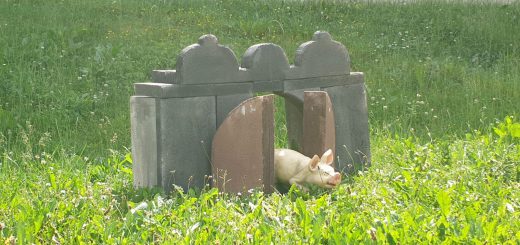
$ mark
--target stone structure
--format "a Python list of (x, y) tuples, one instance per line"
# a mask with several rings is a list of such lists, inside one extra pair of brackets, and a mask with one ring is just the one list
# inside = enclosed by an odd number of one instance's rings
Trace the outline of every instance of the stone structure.
[[(175, 183), (185, 189), (192, 187), (202, 187), (210, 183), (208, 178), (212, 172), (212, 157), (226, 161), (229, 154), (211, 152), (220, 146), (212, 145), (214, 135), (227, 116), (240, 115), (240, 111), (232, 112), (237, 105), (253, 97), (257, 92), (272, 92), (284, 97), (290, 148), (309, 154), (331, 144), (331, 135), (335, 140), (336, 168), (347, 173), (370, 164), (370, 154), (367, 107), (363, 72), (350, 72), (350, 60), (346, 47), (333, 40), (327, 32), (316, 32), (311, 41), (304, 43), (297, 49), (294, 65), (290, 65), (282, 48), (270, 43), (254, 45), (245, 52), (240, 66), (232, 50), (219, 44), (213, 35), (203, 35), (197, 43), (186, 47), (177, 58), (176, 70), (153, 70), (151, 83), (135, 83), (135, 95), (130, 98), (134, 184), (138, 187), (161, 186), (168, 192)], [(266, 154), (272, 153), (268, 134), (272, 134), (272, 129), (267, 127), (272, 99), (262, 98), (260, 103), (264, 114), (253, 120), (261, 120), (262, 129), (250, 128), (261, 132), (257, 135), (262, 142), (261, 149), (251, 149), (266, 159), (257, 175), (264, 177), (264, 185), (272, 182), (267, 172), (271, 170)], [(325, 91), (324, 95), (311, 95), (309, 105), (304, 106), (304, 91)], [(320, 146), (304, 146), (304, 142), (312, 140), (320, 136)], [(304, 124), (304, 118), (317, 118), (317, 124), (310, 121)], [(318, 130), (306, 137), (304, 131)], [(235, 122), (239, 125), (251, 125), (243, 122)], [(228, 144), (233, 142), (226, 141), (218, 144)], [(313, 107), (317, 102), (322, 105)], [(269, 191), (271, 187), (263, 187)], [(232, 127), (226, 130), (233, 131)]]

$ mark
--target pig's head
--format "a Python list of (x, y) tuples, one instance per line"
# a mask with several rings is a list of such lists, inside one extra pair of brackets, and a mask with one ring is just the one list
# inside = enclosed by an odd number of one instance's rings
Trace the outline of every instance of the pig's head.
[(339, 172), (335, 172), (334, 168), (331, 166), (333, 162), (334, 157), (331, 149), (329, 149), (323, 154), (320, 159), (316, 154), (309, 162), (309, 176), (307, 176), (306, 180), (308, 183), (317, 185), (324, 188), (333, 188), (339, 185), (341, 181), (341, 175)]

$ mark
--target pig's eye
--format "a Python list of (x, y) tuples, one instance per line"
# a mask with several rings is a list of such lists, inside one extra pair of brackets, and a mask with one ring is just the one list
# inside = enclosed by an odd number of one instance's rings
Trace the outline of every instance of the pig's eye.
[(320, 174), (331, 175), (331, 174), (327, 172), (323, 169), (322, 169), (318, 166), (317, 168)]

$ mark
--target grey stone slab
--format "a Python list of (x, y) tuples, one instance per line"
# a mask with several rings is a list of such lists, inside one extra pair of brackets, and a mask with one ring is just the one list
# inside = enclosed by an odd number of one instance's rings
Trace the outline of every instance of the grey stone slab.
[(264, 192), (269, 193), (273, 192), (274, 184), (274, 95), (266, 95), (252, 98), (243, 102), (229, 113), (228, 117), (224, 121), (218, 129), (213, 140), (212, 148), (212, 162), (213, 166), (212, 171), (214, 184), (220, 191), (234, 193), (247, 193), (248, 190), (256, 188), (262, 188)]
[(350, 59), (347, 49), (340, 43), (333, 40), (329, 33), (321, 31), (317, 31), (313, 36), (312, 41), (307, 42), (300, 45), (296, 52), (294, 67), (292, 67), (287, 75), (287, 78), (296, 78), (313, 77), (350, 74)]
[(228, 83), (230, 84), (214, 84), (210, 85), (210, 87), (215, 93), (215, 95), (231, 95), (235, 94), (252, 93), (253, 91), (253, 84), (251, 83), (232, 83), (234, 84)]
[(282, 81), (257, 81), (253, 82), (253, 91), (257, 93), (262, 92), (272, 92), (274, 93), (279, 92), (283, 92), (284, 90), (284, 82)]
[(131, 144), (133, 164), (132, 167), (135, 187), (152, 187), (160, 185), (160, 180), (158, 164), (158, 155), (159, 147), (157, 139), (157, 99), (153, 98), (138, 96), (132, 96), (130, 100), (131, 136), (132, 146)]
[(214, 96), (211, 97), (178, 98), (160, 99), (159, 104), (160, 113), (159, 117), (160, 123), (160, 130), (158, 134), (160, 137), (160, 156), (161, 186), (167, 191), (171, 190), (173, 184), (180, 186), (185, 190), (191, 187), (203, 188), (205, 184), (209, 184), (207, 177), (211, 175), (210, 155), (211, 157), (211, 144), (216, 128), (216, 100)]
[(228, 83), (222, 84), (190, 85), (186, 85), (159, 83), (135, 83), (134, 86), (136, 95), (146, 96), (160, 98), (174, 98), (197, 97), (209, 96), (230, 95), (237, 94), (252, 93), (253, 89), (253, 83)]
[(254, 80), (251, 78), (251, 74), (247, 69), (243, 68), (240, 67), (237, 76), (237, 81), (244, 82), (251, 82)]
[(319, 87), (321, 88), (337, 86), (341, 86), (353, 84), (357, 84), (364, 83), (364, 76), (362, 72), (353, 72), (347, 75), (328, 76), (316, 77), (304, 78), (285, 80), (283, 87), (285, 91), (298, 90), (308, 88), (314, 88)]
[(212, 35), (204, 35), (199, 38), (198, 43), (189, 46), (182, 50), (177, 59), (176, 68), (177, 71), (175, 79), (176, 83), (183, 84), (201, 84), (239, 82), (239, 67), (238, 62), (234, 53), (231, 49), (219, 44), (217, 38)]
[(165, 90), (175, 88), (173, 87), (177, 87), (172, 84), (166, 83), (134, 83), (134, 87), (135, 95), (138, 96), (145, 96), (159, 98), (166, 98), (165, 91)]
[(242, 58), (242, 62), (241, 67), (246, 68), (250, 73), (252, 81), (270, 81), (283, 80), (289, 68), (289, 62), (283, 50), (280, 46), (270, 43), (263, 43), (261, 44), (254, 45), (247, 49)]
[(157, 83), (168, 83), (172, 84), (174, 83), (174, 79), (176, 72), (176, 70), (153, 70), (152, 73), (152, 82)]
[(331, 87), (324, 89), (329, 95), (333, 104), (336, 128), (336, 152), (338, 168), (343, 172), (350, 173), (368, 167), (371, 160), (369, 134), (367, 106), (365, 84), (354, 84), (354, 85)]
[(233, 110), (236, 107), (242, 102), (252, 97), (253, 97), (253, 93), (249, 93), (245, 94), (230, 95), (222, 96), (217, 96), (217, 106), (216, 110), (217, 116), (216, 114), (217, 122), (217, 128), (218, 128), (224, 119), (228, 116), (229, 112)]
[(304, 91), (303, 126), (303, 153), (308, 156), (319, 155), (331, 148), (335, 154), (335, 129), (334, 112), (331, 101), (327, 93), (322, 91)]
[[(364, 74), (363, 72), (350, 72), (350, 74), (349, 74), (345, 77), (344, 84), (331, 84), (331, 86), (337, 86), (357, 84), (363, 84), (365, 83)], [(329, 87), (327, 86), (321, 86), (324, 87)]]

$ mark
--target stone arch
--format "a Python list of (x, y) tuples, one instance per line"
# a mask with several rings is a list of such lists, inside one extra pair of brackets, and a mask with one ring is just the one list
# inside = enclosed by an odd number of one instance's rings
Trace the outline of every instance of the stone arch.
[[(271, 193), (275, 184), (274, 173), (274, 95), (265, 95), (251, 98), (242, 102), (229, 113), (227, 117), (218, 128), (212, 143), (212, 173), (214, 186), (225, 192), (246, 192), (251, 189), (262, 188), (264, 192)], [(331, 101), (326, 92), (320, 91), (309, 91), (304, 93), (302, 118), (291, 118), (295, 120), (299, 120), (303, 130), (301, 138), (302, 153), (309, 156), (320, 155), (328, 149), (335, 151), (335, 139), (334, 114)]]
[(298, 47), (294, 61), (294, 65), (290, 65), (286, 55), (282, 48), (275, 44), (265, 43), (251, 46), (242, 57), (240, 65), (233, 51), (227, 47), (218, 43), (218, 39), (212, 35), (201, 36), (197, 43), (186, 47), (177, 57), (176, 69), (153, 70), (151, 83), (134, 83), (135, 95), (130, 98), (134, 186), (162, 186), (167, 192), (174, 184), (186, 189), (190, 187), (203, 187), (208, 182), (205, 178), (211, 174), (211, 155), (212, 143), (216, 130), (226, 119), (228, 113), (245, 100), (252, 98), (255, 94), (269, 92), (285, 97), (286, 116), (289, 130), (288, 135), (292, 148), (305, 152), (303, 131), (310, 131), (314, 126), (304, 130), (304, 103), (305, 91), (323, 91), (329, 96), (333, 112), (335, 128), (334, 137), (337, 169), (349, 173), (370, 164), (370, 149), (366, 95), (363, 72), (350, 72), (350, 58), (347, 50), (341, 43), (334, 41), (328, 32), (319, 31), (313, 34), (312, 40), (304, 43)]

